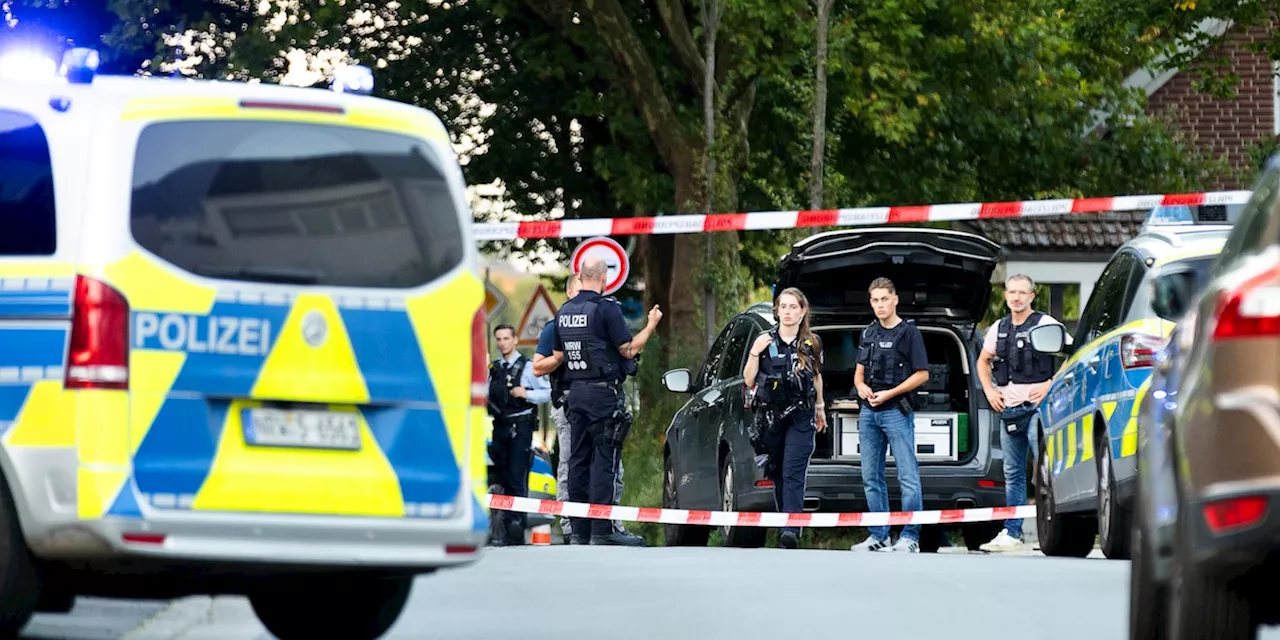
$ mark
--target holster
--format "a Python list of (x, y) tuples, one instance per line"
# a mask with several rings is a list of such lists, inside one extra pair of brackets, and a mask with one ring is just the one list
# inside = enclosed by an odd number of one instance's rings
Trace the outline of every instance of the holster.
[(608, 447), (621, 449), (631, 429), (633, 422), (633, 415), (623, 407), (618, 407), (606, 422), (602, 438), (603, 443)]

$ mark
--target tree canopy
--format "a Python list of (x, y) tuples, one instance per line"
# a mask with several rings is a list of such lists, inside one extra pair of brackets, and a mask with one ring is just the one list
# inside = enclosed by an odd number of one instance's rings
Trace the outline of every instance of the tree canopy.
[[(377, 69), (379, 95), (434, 109), (462, 148), (468, 183), (501, 186), (477, 208), (484, 220), (655, 215), (703, 211), (703, 59), (699, 0), (526, 0), (250, 2), (119, 0), (114, 2), (9, 0), (7, 6), (22, 33), (100, 43), (113, 70), (164, 69), (182, 55), (192, 75), (277, 81), (287, 73), (290, 51), (316, 57), (328, 50)], [(1254, 24), (1274, 14), (1272, 3), (1066, 0), (838, 0), (832, 8), (828, 48), (824, 207), (1101, 195), (1202, 188), (1221, 168), (1165, 125), (1142, 114), (1140, 93), (1121, 85), (1130, 72), (1176, 50), (1180, 40), (1206, 39), (1193, 28), (1211, 16)], [(814, 9), (808, 0), (722, 0), (725, 10), (717, 32), (714, 72), (716, 181), (713, 203), (719, 212), (807, 208), (813, 135)], [(701, 354), (705, 344), (673, 352), (673, 336), (701, 336), (701, 288), (710, 282), (725, 308), (739, 309), (750, 289), (770, 282), (776, 259), (804, 231), (716, 233), (710, 260), (699, 236), (638, 237), (635, 252), (647, 300), (668, 310), (662, 333), (667, 353)], [(538, 240), (485, 247), (498, 253), (566, 252), (576, 241)], [(191, 46), (178, 49), (173, 37), (189, 29), (198, 33)], [(1170, 57), (1168, 64), (1189, 64), (1188, 53)]]

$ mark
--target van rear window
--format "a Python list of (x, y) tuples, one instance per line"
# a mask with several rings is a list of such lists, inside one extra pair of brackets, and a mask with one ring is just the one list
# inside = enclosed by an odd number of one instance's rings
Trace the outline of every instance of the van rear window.
[(193, 274), (223, 279), (355, 287), (396, 288), (419, 286), (439, 277), (462, 262), (465, 245), (458, 211), (445, 176), (444, 163), (430, 144), (407, 136), (339, 126), (265, 121), (187, 121), (150, 124), (142, 131), (137, 145), (131, 206), (132, 234), (139, 244), (163, 259)]

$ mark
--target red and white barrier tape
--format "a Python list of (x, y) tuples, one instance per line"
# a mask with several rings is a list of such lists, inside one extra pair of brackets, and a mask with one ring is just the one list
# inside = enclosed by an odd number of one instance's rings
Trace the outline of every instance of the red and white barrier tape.
[(537, 238), (566, 238), (627, 235), (650, 235), (835, 226), (874, 226), (899, 223), (953, 221), (1148, 210), (1159, 206), (1244, 204), (1250, 199), (1250, 190), (1201, 193), (1127, 196), (986, 203), (966, 203), (913, 206), (869, 207), (808, 211), (786, 211), (658, 216), (653, 217), (576, 219), (498, 223), (478, 223), (474, 225), (477, 241), (494, 241)]
[(564, 502), (488, 494), (488, 505), (490, 509), (581, 518), (689, 525), (777, 527), (861, 527), (917, 524), (924, 525), (1000, 521), (1019, 518), (1035, 518), (1036, 505), (906, 512), (822, 513), (734, 512), (688, 510), (600, 505), (575, 502)]

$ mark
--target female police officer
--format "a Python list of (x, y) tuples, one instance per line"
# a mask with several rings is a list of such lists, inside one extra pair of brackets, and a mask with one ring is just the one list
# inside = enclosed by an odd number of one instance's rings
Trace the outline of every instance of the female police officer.
[[(807, 468), (815, 446), (815, 432), (826, 428), (821, 371), (823, 359), (821, 342), (809, 327), (807, 298), (797, 288), (786, 288), (774, 301), (774, 314), (778, 321), (774, 328), (758, 336), (752, 345), (744, 370), (744, 378), (752, 393), (752, 404), (756, 412), (756, 431), (752, 439), (758, 453), (765, 459), (765, 475), (774, 481), (776, 499), (781, 512), (798, 513), (802, 511)], [(780, 543), (788, 549), (799, 546), (799, 529), (783, 528)]]

